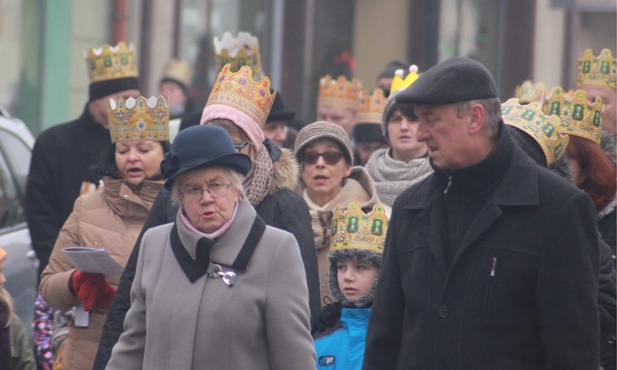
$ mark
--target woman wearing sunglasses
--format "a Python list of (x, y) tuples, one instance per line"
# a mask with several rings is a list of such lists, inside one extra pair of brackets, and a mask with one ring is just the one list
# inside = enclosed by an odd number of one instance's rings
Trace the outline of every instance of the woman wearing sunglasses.
[(344, 129), (337, 125), (324, 121), (318, 121), (304, 127), (298, 134), (295, 144), (294, 151), (301, 168), (301, 193), (309, 207), (316, 250), (319, 270), (320, 290), (323, 305), (334, 301), (329, 293), (328, 274), (330, 264), (328, 257), (330, 242), (330, 229), (332, 212), (338, 203), (344, 210), (353, 201), (358, 201), (363, 209), (371, 209), (378, 201), (374, 185), (367, 171), (362, 166), (351, 167), (352, 159), (352, 152), (349, 138)]

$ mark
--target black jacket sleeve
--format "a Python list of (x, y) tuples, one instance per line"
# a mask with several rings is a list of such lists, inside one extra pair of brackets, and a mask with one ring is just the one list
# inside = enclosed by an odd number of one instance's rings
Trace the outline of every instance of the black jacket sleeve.
[(615, 369), (617, 365), (616, 354), (616, 331), (617, 327), (616, 314), (617, 286), (616, 288), (616, 272), (612, 255), (613, 255), (611, 247), (600, 238), (599, 254), (600, 260), (599, 277), (598, 304), (600, 324), (600, 363), (606, 369)]
[(124, 330), (123, 323), (127, 312), (130, 307), (130, 291), (135, 275), (141, 240), (144, 234), (149, 229), (173, 221), (177, 211), (177, 207), (173, 206), (171, 202), (171, 195), (169, 191), (163, 189), (156, 198), (127, 263), (118, 286), (111, 308), (106, 319), (94, 364), (93, 370), (104, 370), (111, 356), (112, 348), (117, 342), (120, 336)]
[(320, 312), (321, 306), (320, 301), (319, 282), (316, 251), (312, 231), (311, 220), (308, 207), (304, 199), (292, 191), (287, 189), (279, 190), (274, 196), (267, 197), (259, 205), (256, 210), (268, 225), (290, 232), (294, 235), (298, 243), (305, 270), (309, 294), (309, 306), (311, 315), (315, 315)]
[(32, 247), (36, 254), (39, 261), (39, 275), (46, 266), (59, 232), (65, 221), (60, 214), (60, 195), (56, 189), (49, 187), (57, 183), (53, 165), (54, 155), (49, 151), (54, 151), (48, 144), (48, 136), (44, 133), (35, 143), (32, 153), (28, 178), (26, 188), (26, 200), (25, 213), (32, 242)]

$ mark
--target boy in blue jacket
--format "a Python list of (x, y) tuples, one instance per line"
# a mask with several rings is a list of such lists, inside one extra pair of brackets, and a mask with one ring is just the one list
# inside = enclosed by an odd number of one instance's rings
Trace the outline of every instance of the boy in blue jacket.
[(312, 327), (317, 356), (317, 370), (361, 369), (363, 362), (367, 327), (380, 267), (388, 221), (383, 205), (377, 204), (370, 213), (365, 214), (358, 202), (352, 202), (345, 213), (341, 211), (340, 205), (335, 208), (332, 224), (332, 236), (329, 257), (330, 262), (329, 287), (336, 302), (324, 307), (320, 313), (313, 318)]

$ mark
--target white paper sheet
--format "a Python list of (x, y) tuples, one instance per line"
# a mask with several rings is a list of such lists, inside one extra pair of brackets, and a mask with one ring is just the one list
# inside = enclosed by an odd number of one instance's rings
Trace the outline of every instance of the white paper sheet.
[(124, 269), (121, 265), (116, 262), (103, 248), (92, 248), (77, 246), (64, 248), (63, 251), (70, 259), (79, 271), (91, 273), (100, 273), (108, 277), (113, 277), (121, 275)]

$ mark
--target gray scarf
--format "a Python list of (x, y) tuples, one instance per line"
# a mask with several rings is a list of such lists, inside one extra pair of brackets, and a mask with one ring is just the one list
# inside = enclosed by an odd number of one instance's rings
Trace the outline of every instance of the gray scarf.
[(265, 146), (261, 146), (261, 148), (257, 154), (250, 172), (245, 178), (243, 183), (243, 187), (248, 200), (253, 207), (257, 207), (268, 194), (272, 182), (273, 174), (273, 163)]
[(379, 200), (384, 204), (391, 207), (395, 199), (401, 192), (424, 179), (433, 172), (432, 168), (427, 157), (424, 157), (412, 160), (408, 163), (393, 159), (390, 154), (390, 149), (380, 149), (375, 151), (365, 166), (370, 175), (373, 180)]

